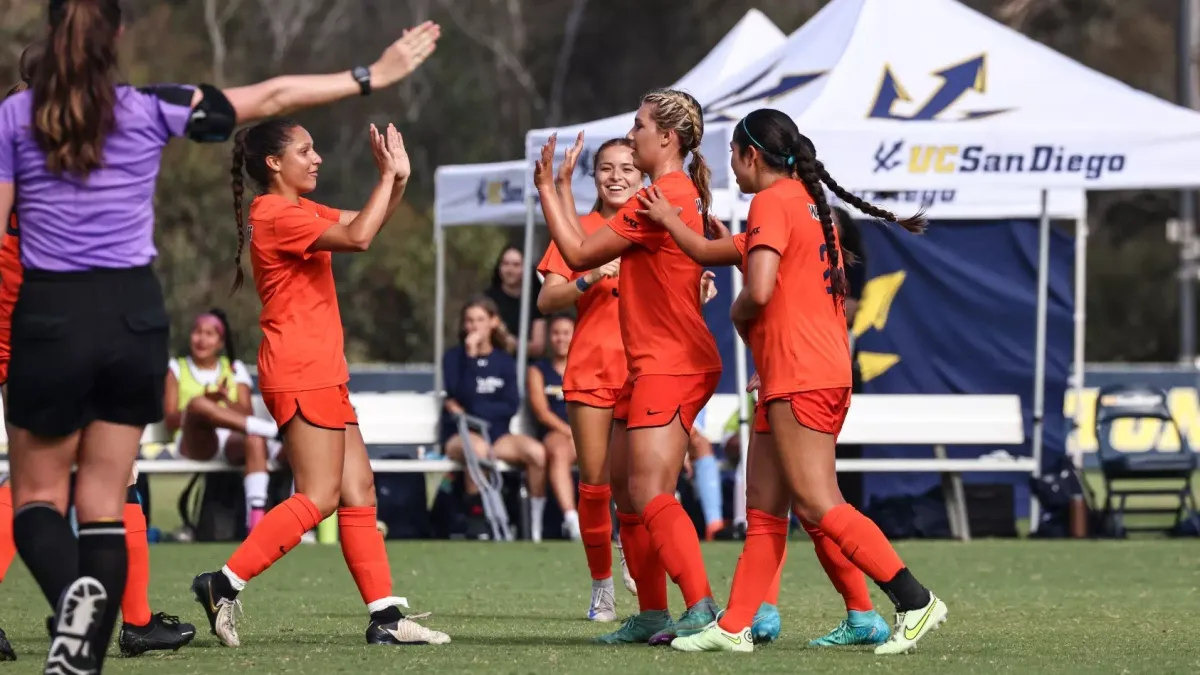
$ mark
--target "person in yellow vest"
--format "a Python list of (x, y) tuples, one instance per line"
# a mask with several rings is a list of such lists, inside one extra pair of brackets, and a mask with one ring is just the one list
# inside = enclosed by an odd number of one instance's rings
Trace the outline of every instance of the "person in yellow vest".
[(244, 467), (244, 485), (248, 529), (253, 529), (265, 513), (269, 480), (267, 463), (281, 446), (276, 440), (278, 429), (274, 421), (254, 416), (252, 400), (253, 381), (244, 363), (234, 357), (233, 342), (226, 317), (220, 309), (213, 309), (196, 317), (190, 332), (189, 355), (170, 360), (164, 395), (165, 423), (177, 440), (179, 455), (197, 461), (220, 460)]

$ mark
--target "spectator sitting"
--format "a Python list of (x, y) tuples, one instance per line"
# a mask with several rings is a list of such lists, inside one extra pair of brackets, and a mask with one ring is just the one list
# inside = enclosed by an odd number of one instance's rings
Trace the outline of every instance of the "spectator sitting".
[(580, 540), (581, 534), (575, 500), (575, 489), (571, 468), (577, 460), (572, 430), (568, 423), (566, 400), (563, 393), (563, 376), (565, 372), (568, 354), (575, 327), (574, 319), (566, 315), (556, 315), (548, 321), (548, 358), (536, 362), (528, 368), (527, 387), (529, 406), (537, 424), (537, 435), (546, 449), (548, 480), (563, 514), (564, 533), (572, 540)]
[[(541, 443), (526, 435), (509, 433), (510, 422), (520, 406), (520, 395), (517, 389), (516, 364), (514, 357), (500, 347), (508, 343), (509, 335), (499, 316), (495, 303), (487, 296), (477, 296), (466, 304), (461, 314), (460, 345), (447, 350), (443, 358), (443, 375), (446, 396), (440, 437), (447, 457), (462, 462), (464, 449), (455, 416), (463, 413), (488, 422), (492, 455), (504, 462), (525, 465), (527, 485), (531, 499), (534, 540), (540, 542), (546, 490), (546, 463), (545, 450)], [(479, 538), (488, 531), (478, 490), (469, 474), (465, 474), (468, 514), (468, 536)], [(488, 457), (489, 447), (480, 434), (473, 430), (469, 433), (472, 449), (478, 457)]]
[[(503, 250), (498, 259), (494, 269), (491, 286), (483, 293), (495, 303), (500, 318), (507, 330), (507, 342), (500, 347), (511, 353), (517, 353), (517, 342), (519, 338), (521, 293), (523, 276), (526, 272), (524, 256), (520, 249), (510, 245)], [(530, 309), (528, 343), (528, 357), (535, 358), (542, 356), (545, 350), (546, 323), (535, 302), (530, 302)], [(537, 298), (540, 288), (540, 282), (535, 274), (531, 281), (531, 298)]]
[(278, 430), (274, 422), (254, 416), (252, 402), (252, 380), (246, 366), (234, 356), (233, 339), (224, 313), (217, 308), (196, 317), (190, 335), (188, 356), (169, 360), (164, 396), (164, 412), (167, 429), (176, 437), (180, 456), (197, 461), (222, 460), (244, 467), (244, 485), (248, 528), (252, 529), (265, 514), (269, 479), (267, 468), (269, 454), (277, 453), (280, 446), (275, 440)]

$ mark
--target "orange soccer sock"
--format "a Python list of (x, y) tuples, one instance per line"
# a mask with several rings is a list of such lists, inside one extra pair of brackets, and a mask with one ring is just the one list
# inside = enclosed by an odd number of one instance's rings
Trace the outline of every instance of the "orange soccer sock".
[(301, 493), (296, 493), (269, 511), (230, 557), (226, 566), (243, 583), (259, 575), (299, 543), (303, 535), (321, 521), (321, 514), (311, 500)]
[(870, 612), (874, 609), (863, 572), (844, 555), (839, 545), (817, 526), (804, 522), (804, 527), (813, 542), (817, 557), (831, 583), (843, 598), (848, 611)]
[(589, 569), (593, 580), (608, 579), (612, 577), (612, 524), (609, 508), (611, 500), (611, 488), (607, 485), (591, 485), (580, 482), (579, 487), (578, 516), (582, 540)]
[(147, 537), (147, 524), (144, 512), (140, 503), (125, 503), (124, 510), (125, 535), (127, 554), (127, 578), (121, 601), (122, 622), (138, 626), (146, 626), (151, 620), (151, 611), (148, 594), (150, 571), (148, 542)]
[(844, 556), (869, 577), (878, 583), (890, 582), (905, 566), (886, 537), (875, 523), (848, 504), (841, 504), (828, 511), (820, 521), (818, 528), (836, 544)]
[(764, 602), (768, 604), (777, 606), (780, 593), (782, 573), (787, 560), (788, 554), (786, 547), (781, 558), (773, 580), (767, 592)]
[(719, 622), (720, 627), (727, 632), (736, 633), (750, 626), (754, 616), (778, 578), (786, 550), (788, 523), (787, 518), (779, 518), (755, 509), (747, 509), (747, 527), (744, 546), (735, 571), (729, 603)]
[(383, 537), (377, 528), (376, 506), (366, 507), (343, 507), (338, 509), (338, 523), (342, 552), (348, 568), (365, 603), (370, 606), (377, 601), (390, 597), (392, 593), (392, 581), (389, 563)]
[(637, 584), (639, 607), (640, 612), (653, 611), (666, 611), (668, 607), (666, 573), (652, 544), (648, 530), (638, 515), (618, 512), (618, 517), (620, 524), (620, 538), (630, 572)]
[(6, 483), (0, 487), (0, 582), (3, 580), (14, 558), (16, 551), (13, 529), (14, 511), (13, 513), (11, 485)]
[(649, 503), (642, 514), (642, 520), (650, 534), (652, 543), (664, 568), (682, 592), (686, 605), (690, 608), (712, 594), (707, 577), (696, 529), (682, 506), (672, 495), (660, 494)]

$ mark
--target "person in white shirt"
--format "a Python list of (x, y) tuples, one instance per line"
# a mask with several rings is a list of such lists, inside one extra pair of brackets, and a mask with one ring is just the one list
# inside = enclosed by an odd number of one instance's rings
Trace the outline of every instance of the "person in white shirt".
[(177, 440), (179, 455), (198, 461), (221, 460), (245, 467), (244, 482), (248, 528), (252, 530), (265, 513), (269, 480), (266, 466), (281, 445), (276, 441), (278, 429), (274, 421), (254, 416), (252, 400), (253, 381), (244, 363), (234, 357), (232, 340), (227, 319), (221, 310), (213, 309), (196, 317), (190, 334), (189, 355), (170, 360), (164, 396), (165, 424)]

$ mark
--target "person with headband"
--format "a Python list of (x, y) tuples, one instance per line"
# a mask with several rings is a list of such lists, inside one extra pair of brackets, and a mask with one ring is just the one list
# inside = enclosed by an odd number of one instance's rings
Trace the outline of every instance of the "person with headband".
[(190, 333), (188, 355), (169, 360), (165, 389), (164, 411), (167, 428), (175, 436), (179, 454), (185, 458), (200, 461), (218, 460), (244, 466), (244, 484), (247, 530), (252, 531), (265, 513), (269, 483), (268, 463), (279, 450), (278, 429), (274, 421), (254, 416), (252, 398), (253, 380), (244, 363), (235, 357), (233, 340), (224, 311), (213, 309), (196, 316)]
[[(169, 321), (159, 281), (154, 274), (154, 193), (166, 143), (179, 136), (199, 142), (225, 142), (236, 125), (361, 95), (402, 80), (432, 54), (440, 32), (431, 22), (407, 31), (371, 65), (326, 75), (292, 75), (225, 90), (210, 86), (161, 85), (137, 88), (122, 83), (117, 63), (123, 16), (120, 0), (49, 0), (45, 46), (28, 89), (0, 103), (0, 217), (6, 222), (15, 208), (21, 224), (24, 280), (13, 314), (8, 410), (16, 548), (54, 610), (46, 672), (101, 673), (127, 580), (126, 530), (123, 519), (128, 483), (145, 426), (162, 419)], [(77, 538), (66, 516), (75, 465), (74, 502), (79, 523)]]
[[(837, 235), (824, 187), (861, 212), (918, 234), (927, 226), (922, 214), (902, 219), (853, 195), (835, 182), (816, 155), (816, 148), (784, 112), (759, 108), (737, 123), (732, 139), (731, 167), (741, 192), (754, 195), (744, 234), (710, 241), (696, 234), (666, 197), (653, 188), (643, 197), (642, 216), (666, 228), (688, 256), (702, 265), (738, 265), (744, 269), (746, 283), (731, 307), (731, 321), (751, 350), (757, 372), (748, 389), (759, 391), (747, 468), (747, 529), (726, 612), (702, 631), (672, 641), (676, 650), (753, 652), (757, 639), (751, 622), (765, 600), (778, 593), (778, 578), (785, 560), (789, 511), (795, 511), (811, 538), (819, 561), (847, 605), (847, 618), (826, 635), (809, 643), (811, 647), (874, 645), (876, 655), (904, 654), (947, 619), (947, 605), (916, 580), (877, 525), (843, 499), (836, 480), (835, 447), (851, 403), (851, 365), (844, 304), (849, 289), (843, 261), (849, 258)], [(896, 605), (896, 621), (891, 631), (873, 607), (863, 575), (871, 578)]]

